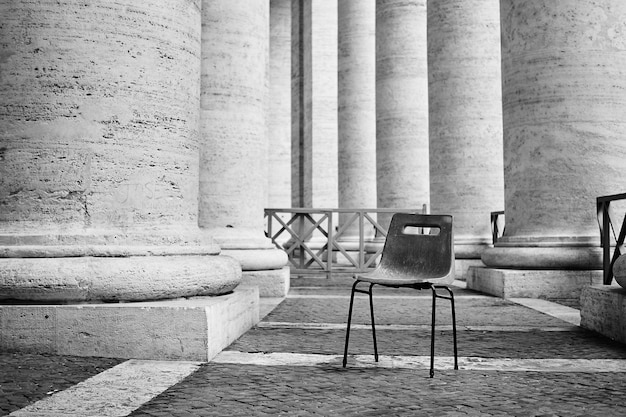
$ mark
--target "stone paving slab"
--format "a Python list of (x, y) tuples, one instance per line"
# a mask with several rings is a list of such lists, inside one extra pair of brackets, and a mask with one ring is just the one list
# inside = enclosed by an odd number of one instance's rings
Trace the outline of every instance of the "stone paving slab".
[(123, 359), (66, 356), (44, 355), (39, 355), (24, 353), (12, 353), (0, 352), (0, 415), (4, 415), (21, 408), (31, 403), (48, 397), (52, 394), (66, 389), (86, 379), (114, 366), (124, 361)]
[[(398, 416), (589, 416), (613, 416), (626, 415), (626, 404), (623, 400), (623, 393), (626, 389), (626, 373), (569, 373), (438, 371), (435, 379), (428, 378), (428, 373), (414, 370), (375, 368), (342, 368), (338, 366), (304, 367), (278, 366), (274, 367), (252, 366), (237, 364), (208, 364), (184, 381), (174, 386), (131, 414), (135, 416), (199, 415), (204, 416), (254, 415), (333, 416), (391, 415)], [(186, 410), (188, 414), (172, 414), (177, 410)]]
[[(556, 332), (499, 332), (457, 331), (457, 340), (460, 356), (471, 356), (495, 358), (563, 358), (598, 359), (603, 358), (626, 359), (626, 346), (581, 329), (573, 332), (562, 331)], [(250, 331), (226, 349), (247, 352), (283, 352), (329, 354), (343, 354), (345, 339), (345, 330), (337, 330), (277, 329), (257, 328)], [(378, 353), (390, 355), (430, 355), (430, 331), (400, 331), (396, 330), (388, 331), (377, 329)], [(349, 354), (373, 354), (372, 332), (368, 330), (352, 330), (350, 334)], [(453, 355), (452, 331), (436, 332), (436, 355)]]
[[(457, 325), (481, 325), (516, 326), (522, 323), (528, 326), (564, 326), (564, 321), (502, 299), (489, 297), (477, 298), (464, 298), (460, 297), (455, 300), (457, 320)], [(265, 317), (264, 321), (339, 323), (346, 323), (350, 299), (321, 298), (287, 298), (271, 313)], [(394, 297), (378, 298), (374, 297), (374, 303), (376, 324), (430, 324), (432, 303), (431, 297)], [(353, 324), (370, 324), (369, 302), (365, 296), (354, 300)], [(450, 305), (446, 300), (438, 300), (437, 309), (437, 323), (451, 324)]]

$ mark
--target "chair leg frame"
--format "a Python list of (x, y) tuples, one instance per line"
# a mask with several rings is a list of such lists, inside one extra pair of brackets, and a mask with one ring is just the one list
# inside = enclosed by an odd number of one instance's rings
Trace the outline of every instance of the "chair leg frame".
[[(458, 371), (458, 352), (457, 343), (456, 320), (454, 295), (450, 288), (444, 285), (429, 285), (432, 292), (431, 338), (430, 361), (430, 378), (434, 377), (434, 361), (435, 339), (436, 313), (436, 299), (439, 298), (445, 299), (450, 301), (451, 307), (453, 334), (454, 356), (454, 369)], [(357, 289), (357, 285), (363, 281), (356, 280), (352, 287), (349, 308), (346, 335), (343, 362), (343, 367), (346, 368), (350, 333), (352, 312), (353, 312), (354, 296), (356, 292), (368, 294), (369, 298), (371, 321), (374, 349), (375, 360), (377, 363), (379, 358), (377, 347), (374, 312), (373, 301), (373, 290), (374, 283), (370, 283), (368, 291)], [(436, 292), (439, 288), (447, 291), (448, 295), (443, 295)]]

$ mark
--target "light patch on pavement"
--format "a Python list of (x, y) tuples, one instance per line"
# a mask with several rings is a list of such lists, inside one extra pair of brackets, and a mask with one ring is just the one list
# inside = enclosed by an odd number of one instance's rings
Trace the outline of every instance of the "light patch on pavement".
[[(458, 357), (459, 370), (474, 371), (538, 372), (581, 372), (585, 373), (616, 372), (626, 372), (626, 360), (614, 359), (524, 359), (502, 358)], [(215, 357), (211, 363), (268, 366), (342, 366), (343, 355), (302, 354), (277, 352), (273, 353), (252, 353), (233, 351), (224, 351)], [(375, 363), (373, 355), (349, 355), (347, 368), (390, 368), (413, 369), (430, 369), (430, 356), (379, 356), (379, 361)], [(453, 357), (435, 357), (435, 368), (441, 370), (453, 370)]]
[[(580, 329), (575, 326), (548, 327), (526, 326), (477, 326), (457, 325), (457, 331), (501, 332), (562, 332), (579, 331)], [(274, 329), (324, 330), (346, 330), (346, 323), (309, 323), (287, 322), (271, 322), (259, 322), (256, 326), (257, 328)], [(390, 330), (393, 331), (407, 331), (426, 330), (430, 331), (431, 324), (417, 325), (402, 325), (376, 324), (376, 331), (382, 331)], [(371, 330), (371, 325), (367, 324), (351, 324), (351, 330)], [(435, 330), (442, 331), (452, 331), (452, 325), (437, 325)]]
[[(342, 295), (333, 295), (311, 294), (303, 294), (291, 293), (286, 297), (289, 299), (350, 299), (350, 294)], [(412, 300), (417, 299), (432, 299), (432, 292), (423, 293), (420, 295), (383, 295), (377, 294), (374, 290), (373, 297), (376, 299), (390, 299), (399, 300), (408, 299)], [(491, 299), (495, 297), (482, 295), (455, 295), (455, 299)], [(367, 295), (356, 294), (354, 298), (368, 298)]]
[(143, 404), (185, 378), (199, 368), (201, 362), (188, 362), (129, 360), (69, 388), (14, 412), (9, 416), (24, 417), (33, 417), (37, 416), (56, 417), (64, 416), (101, 417), (126, 416)]
[(509, 301), (516, 303), (551, 316), (575, 325), (580, 326), (581, 317), (579, 310), (542, 299), (520, 298), (510, 298)]

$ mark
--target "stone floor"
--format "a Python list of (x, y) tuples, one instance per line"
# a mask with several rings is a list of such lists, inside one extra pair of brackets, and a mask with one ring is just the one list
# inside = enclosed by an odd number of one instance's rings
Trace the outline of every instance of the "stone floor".
[(460, 370), (454, 371), (449, 306), (445, 300), (438, 301), (435, 376), (429, 379), (430, 319), (431, 299), (429, 293), (379, 288), (374, 295), (380, 362), (374, 362), (367, 299), (361, 296), (356, 300), (347, 369), (341, 366), (349, 295), (349, 281), (293, 278), (290, 295), (274, 308), (270, 299), (263, 306), (271, 311), (262, 321), (209, 363), (143, 361), (34, 355), (0, 352), (0, 414), (18, 416), (255, 416), (259, 415), (336, 416), (412, 415), (417, 416), (626, 416), (626, 347), (579, 328), (576, 309), (540, 300), (503, 300), (466, 290), (462, 281), (455, 282)]

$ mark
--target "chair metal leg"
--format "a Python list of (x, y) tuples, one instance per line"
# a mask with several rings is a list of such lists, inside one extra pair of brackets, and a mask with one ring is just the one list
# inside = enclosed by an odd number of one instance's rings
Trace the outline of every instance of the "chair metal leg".
[(437, 295), (435, 287), (431, 285), (432, 295), (432, 310), (431, 333), (431, 350), (430, 355), (431, 353), (430, 362), (430, 378), (434, 378), (434, 361), (435, 339), (435, 334), (436, 312), (436, 301)]
[(352, 287), (350, 303), (349, 308), (349, 313), (348, 317), (346, 335), (344, 353), (343, 362), (343, 366), (345, 369), (347, 362), (347, 358), (349, 339), (352, 312), (353, 310), (353, 305), (356, 288), (360, 281), (356, 280)]
[(453, 333), (454, 355), (454, 369), (458, 371), (458, 359), (457, 340), (456, 323), (455, 306), (454, 295), (452, 291), (447, 287), (446, 288), (450, 295), (451, 309), (452, 319)]
[[(443, 298), (449, 300), (451, 305), (452, 326), (453, 330), (454, 359), (454, 369), (458, 371), (458, 353), (457, 342), (456, 319), (455, 308), (454, 295), (452, 291), (449, 287), (445, 286), (432, 286), (433, 296), (433, 334), (432, 339), (434, 345), (434, 320), (435, 298)], [(437, 294), (436, 289), (439, 288), (444, 289), (448, 292), (449, 296), (445, 296)], [(431, 356), (431, 373), (433, 372), (432, 368), (432, 364), (433, 360)], [(434, 351), (434, 349), (431, 345), (431, 355)]]
[(378, 362), (378, 358), (377, 342), (376, 338), (375, 321), (374, 316), (373, 299), (372, 292), (373, 286), (376, 284), (371, 283), (369, 289), (370, 312), (371, 314), (371, 323), (373, 338), (375, 361), (376, 362)]

